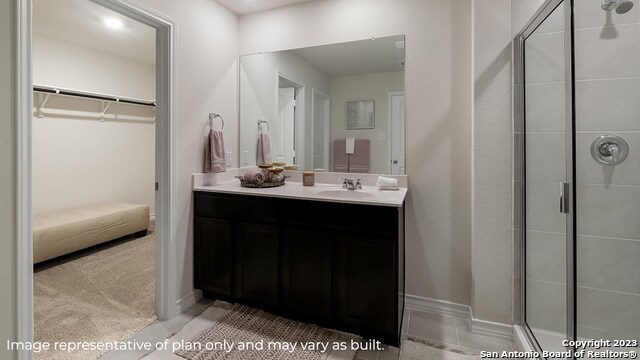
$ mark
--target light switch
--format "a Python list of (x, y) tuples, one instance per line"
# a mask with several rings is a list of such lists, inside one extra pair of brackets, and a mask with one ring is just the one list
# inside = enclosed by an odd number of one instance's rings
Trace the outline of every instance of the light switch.
[(380, 133), (377, 135), (377, 139), (380, 141), (384, 141), (386, 137), (386, 134), (384, 133)]
[(233, 152), (229, 151), (226, 151), (225, 158), (225, 165), (230, 166), (232, 164), (232, 160)]

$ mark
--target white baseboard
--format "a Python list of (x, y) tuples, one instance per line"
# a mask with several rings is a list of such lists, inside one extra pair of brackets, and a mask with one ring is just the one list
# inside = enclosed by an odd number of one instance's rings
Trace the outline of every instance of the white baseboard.
[(199, 300), (203, 299), (203, 295), (201, 290), (194, 290), (194, 291), (185, 297), (177, 301), (177, 312), (178, 314), (190, 308)]
[(425, 311), (426, 312), (456, 317), (466, 319), (470, 316), (470, 306), (459, 304), (445, 301), (422, 297), (414, 295), (406, 294), (405, 297), (405, 302), (406, 308)]
[(513, 339), (513, 325), (505, 324), (482, 320), (471, 317), (471, 332), (477, 334), (500, 338), (512, 341)]
[(459, 304), (441, 300), (433, 299), (407, 294), (405, 297), (405, 308), (427, 312), (442, 315), (455, 317), (462, 320), (466, 320), (469, 325), (471, 332), (481, 335), (513, 341), (513, 327), (510, 325), (482, 320), (474, 318), (471, 307), (467, 305)]

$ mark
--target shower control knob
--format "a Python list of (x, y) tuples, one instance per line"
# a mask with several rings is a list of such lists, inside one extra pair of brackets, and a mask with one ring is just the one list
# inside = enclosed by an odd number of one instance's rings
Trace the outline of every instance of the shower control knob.
[(611, 143), (605, 143), (600, 146), (599, 150), (600, 154), (606, 157), (611, 157), (612, 162), (617, 164), (619, 160), (621, 151), (620, 147), (618, 145)]
[(621, 137), (617, 135), (601, 135), (594, 140), (591, 146), (591, 151), (592, 155), (596, 161), (604, 165), (617, 165), (623, 162), (627, 157), (629, 150), (627, 142)]

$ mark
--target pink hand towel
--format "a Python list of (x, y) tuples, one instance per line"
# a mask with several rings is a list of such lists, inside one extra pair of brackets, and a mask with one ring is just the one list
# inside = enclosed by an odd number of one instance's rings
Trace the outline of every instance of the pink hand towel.
[(349, 161), (348, 156), (346, 153), (346, 139), (336, 139), (333, 143), (333, 172), (348, 172), (349, 166)]
[(272, 162), (271, 159), (270, 136), (266, 133), (261, 133), (258, 138), (257, 155), (257, 165), (267, 164)]
[(225, 153), (223, 135), (222, 131), (211, 129), (205, 143), (204, 166), (203, 172), (208, 173), (212, 172), (215, 173), (226, 172), (225, 163)]
[(370, 139), (356, 139), (354, 147), (354, 154), (349, 156), (349, 172), (354, 173), (369, 173), (370, 149), (369, 151), (370, 143)]

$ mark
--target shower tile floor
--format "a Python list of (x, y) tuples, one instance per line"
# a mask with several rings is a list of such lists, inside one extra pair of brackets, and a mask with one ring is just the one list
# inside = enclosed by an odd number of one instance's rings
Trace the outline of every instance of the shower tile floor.
[[(402, 339), (412, 338), (425, 340), (462, 350), (471, 354), (478, 354), (482, 351), (511, 351), (515, 349), (514, 345), (511, 341), (471, 333), (466, 320), (450, 316), (445, 316), (418, 310), (412, 310), (406, 309), (405, 314)], [(198, 316), (209, 307), (211, 301), (203, 299), (171, 320), (165, 321), (157, 320), (129, 339), (133, 341), (155, 343), (166, 339), (179, 332), (185, 325)], [(360, 351), (356, 353), (355, 360), (397, 360), (399, 355), (399, 348), (386, 345), (383, 351)], [(99, 360), (137, 360), (143, 358), (153, 351), (112, 351), (102, 356)]]

